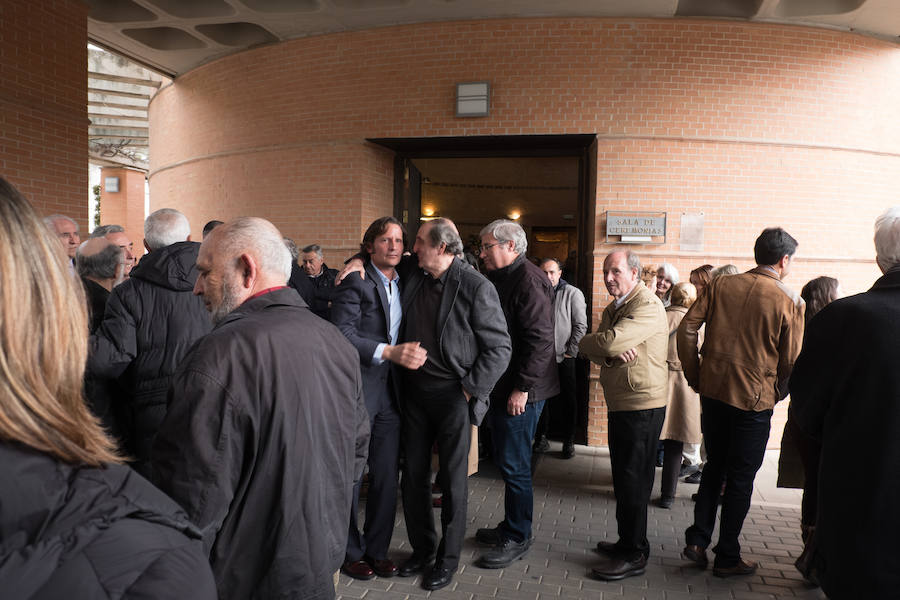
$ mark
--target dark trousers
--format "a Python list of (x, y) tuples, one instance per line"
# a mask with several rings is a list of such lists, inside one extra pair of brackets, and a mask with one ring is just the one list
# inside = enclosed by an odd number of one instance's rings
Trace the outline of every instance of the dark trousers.
[(616, 506), (616, 515), (619, 539), (616, 543), (617, 550), (627, 559), (633, 559), (640, 555), (649, 556), (649, 544), (647, 538), (647, 512), (655, 475), (656, 449), (665, 415), (665, 407), (634, 411), (609, 411), (609, 448)]
[(357, 520), (360, 488), (361, 481), (354, 486), (348, 538), (345, 560), (352, 562), (359, 561), (365, 556), (380, 560), (386, 558), (392, 535), (396, 513), (399, 461), (400, 431), (400, 415), (389, 400), (378, 412), (370, 411), (370, 425), (371, 431), (368, 455), (368, 490), (366, 502), (364, 531), (360, 533)]
[(506, 399), (494, 398), (488, 415), (491, 420), (493, 452), (492, 459), (502, 473), (505, 484), (504, 502), (505, 506), (504, 521), (498, 526), (503, 535), (517, 542), (521, 542), (531, 539), (533, 514), (533, 492), (531, 467), (532, 441), (545, 401), (527, 404), (525, 412), (512, 417), (508, 412)]
[(560, 385), (560, 395), (547, 401), (541, 414), (535, 435), (536, 439), (548, 435), (551, 412), (560, 414), (559, 421), (562, 430), (562, 438), (565, 443), (573, 443), (577, 424), (576, 369), (576, 360), (573, 356), (557, 363)]
[[(405, 461), (401, 486), (404, 512), (410, 543), (415, 554), (421, 556), (436, 556), (436, 563), (452, 571), (457, 568), (465, 534), (468, 491), (467, 469), (471, 436), (468, 406), (460, 382), (435, 379), (429, 384), (417, 377), (416, 384), (406, 384), (402, 417), (402, 436)], [(435, 441), (438, 447), (440, 484), (442, 495), (441, 523), (442, 537), (438, 545), (432, 506), (431, 477), (431, 453)]]
[(707, 462), (703, 470), (694, 513), (694, 524), (686, 530), (686, 544), (709, 547), (716, 520), (718, 499), (724, 481), (725, 487), (722, 503), (719, 542), (712, 550), (716, 553), (715, 566), (725, 568), (735, 566), (740, 560), (740, 545), (738, 540), (744, 520), (749, 509), (755, 476), (763, 461), (773, 411), (745, 411), (711, 398), (701, 396), (702, 413), (701, 425), (707, 452)]
[(667, 439), (663, 441), (664, 453), (663, 469), (661, 479), (661, 498), (674, 498), (676, 490), (682, 463), (683, 442)]

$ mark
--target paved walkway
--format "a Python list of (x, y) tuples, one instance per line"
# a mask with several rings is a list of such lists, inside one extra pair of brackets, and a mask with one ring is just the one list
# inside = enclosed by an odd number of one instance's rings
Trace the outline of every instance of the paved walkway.
[[(552, 452), (540, 458), (535, 477), (535, 543), (526, 558), (502, 570), (485, 570), (472, 565), (483, 549), (473, 540), (476, 528), (496, 525), (503, 517), (503, 481), (488, 460), (482, 460), (480, 472), (471, 478), (467, 533), (460, 568), (450, 587), (430, 593), (419, 587), (419, 578), (376, 578), (365, 583), (341, 575), (337, 598), (398, 599), (433, 597), (437, 600), (489, 598), (526, 599), (562, 598), (683, 600), (720, 599), (824, 598), (822, 592), (805, 584), (792, 564), (802, 549), (800, 534), (800, 491), (775, 488), (778, 451), (769, 451), (757, 477), (752, 506), (744, 526), (741, 543), (744, 556), (761, 564), (755, 576), (726, 579), (714, 578), (711, 566), (703, 572), (691, 567), (679, 556), (684, 543), (684, 531), (692, 520), (693, 504), (689, 497), (698, 487), (680, 482), (674, 506), (669, 511), (650, 505), (648, 535), (652, 551), (646, 575), (608, 583), (596, 581), (586, 575), (599, 557), (591, 550), (599, 540), (616, 540), (615, 508), (607, 449), (578, 447), (575, 459), (559, 459), (560, 444), (552, 443)], [(399, 563), (410, 554), (402, 513), (399, 509), (390, 555)], [(658, 497), (659, 469), (653, 498)]]

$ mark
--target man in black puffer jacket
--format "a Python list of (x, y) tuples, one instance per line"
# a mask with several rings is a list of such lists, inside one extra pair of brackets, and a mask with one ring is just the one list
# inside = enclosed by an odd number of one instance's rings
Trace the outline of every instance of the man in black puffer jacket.
[(40, 600), (71, 597), (81, 600), (102, 600), (140, 598), (185, 598), (211, 600), (217, 597), (213, 576), (199, 541), (200, 534), (174, 502), (126, 467), (112, 464), (101, 467), (73, 466), (19, 444), (1, 442), (0, 448), (0, 532), (0, 594), (3, 598)]
[(166, 413), (166, 395), (172, 376), (192, 344), (212, 330), (212, 323), (202, 300), (192, 293), (197, 276), (196, 261), (200, 244), (190, 241), (190, 226), (184, 215), (173, 209), (163, 209), (153, 212), (145, 222), (145, 245), (149, 251), (133, 269), (129, 280), (114, 288), (108, 300), (104, 319), (96, 333), (90, 337), (89, 376), (116, 379), (125, 392), (115, 409), (124, 438), (124, 450), (137, 460), (132, 466), (146, 477), (150, 478), (149, 457), (153, 439)]

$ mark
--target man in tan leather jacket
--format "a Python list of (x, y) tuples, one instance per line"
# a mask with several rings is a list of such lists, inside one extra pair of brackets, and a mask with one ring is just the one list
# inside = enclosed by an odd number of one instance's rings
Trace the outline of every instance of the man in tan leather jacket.
[(667, 367), (668, 325), (662, 302), (640, 281), (641, 267), (638, 256), (629, 251), (611, 253), (604, 261), (604, 280), (608, 291), (615, 299), (604, 311), (597, 331), (585, 336), (579, 345), (579, 352), (601, 365), (600, 378), (608, 408), (610, 458), (613, 477), (619, 540), (615, 543), (600, 541), (596, 547), (605, 558), (592, 572), (593, 577), (604, 580), (616, 580), (644, 573), (649, 553), (647, 535), (647, 509), (655, 474), (655, 454), (665, 413), (668, 371)]
[[(774, 404), (787, 395), (787, 383), (802, 342), (805, 304), (800, 297), (781, 282), (789, 273), (797, 241), (781, 228), (768, 228), (756, 240), (754, 251), (757, 267), (745, 273), (716, 278), (686, 314), (677, 332), (678, 353), (688, 384), (701, 395), (702, 414), (701, 425), (708, 457), (702, 476), (694, 513), (694, 524), (687, 529), (684, 556), (704, 569), (707, 563), (706, 549), (710, 543), (715, 523), (719, 496), (724, 482), (719, 543), (712, 549), (715, 553), (714, 574), (721, 577), (754, 574), (757, 564), (742, 559), (738, 540), (750, 503), (755, 475), (763, 461)], [(698, 353), (697, 330), (705, 323), (706, 327), (701, 359)]]

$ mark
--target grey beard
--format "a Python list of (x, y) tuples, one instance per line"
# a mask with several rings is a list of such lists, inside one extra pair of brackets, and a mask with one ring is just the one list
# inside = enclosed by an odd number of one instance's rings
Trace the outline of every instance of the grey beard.
[(210, 314), (213, 325), (217, 325), (219, 323), (240, 305), (241, 303), (238, 297), (238, 285), (230, 283), (223, 283), (222, 290), (222, 300), (220, 304), (211, 308)]

